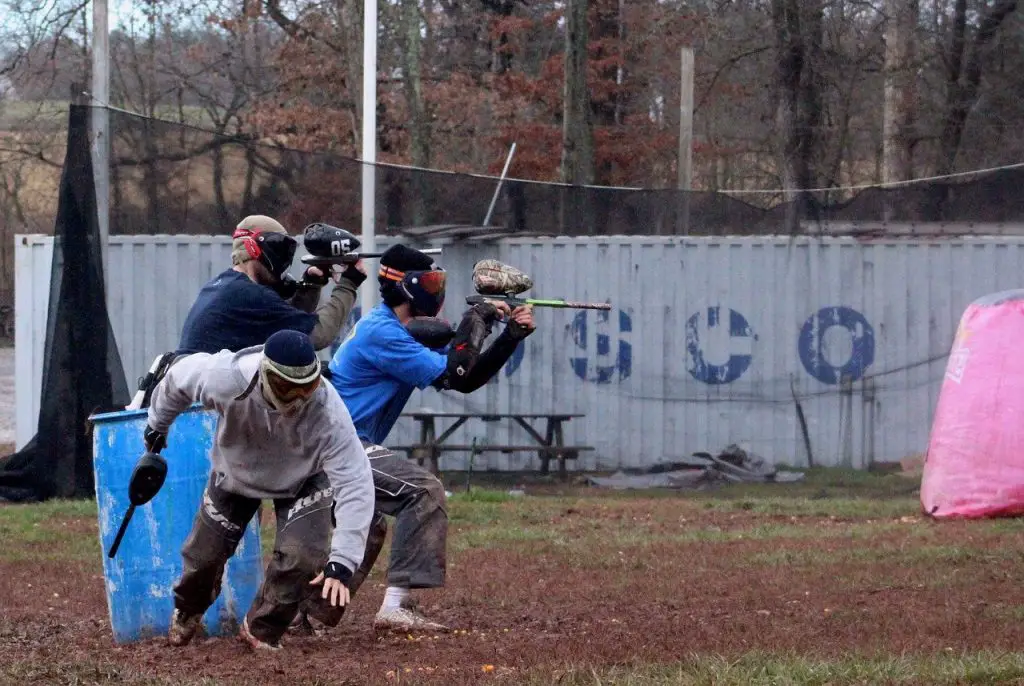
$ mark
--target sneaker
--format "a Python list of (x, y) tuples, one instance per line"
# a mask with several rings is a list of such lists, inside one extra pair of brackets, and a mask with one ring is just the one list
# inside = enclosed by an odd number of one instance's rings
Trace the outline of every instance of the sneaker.
[(202, 617), (201, 614), (187, 615), (175, 607), (168, 636), (169, 643), (173, 646), (179, 647), (187, 645), (192, 639), (199, 628)]
[(271, 643), (263, 641), (253, 636), (249, 629), (247, 616), (245, 617), (240, 628), (239, 638), (245, 642), (254, 649), (259, 650), (269, 650), (274, 651), (281, 650), (281, 645), (278, 643)]
[(377, 613), (373, 625), (374, 630), (381, 631), (423, 631), (446, 632), (450, 630), (447, 626), (429, 620), (413, 610), (406, 607), (400, 607), (395, 609), (381, 610)]

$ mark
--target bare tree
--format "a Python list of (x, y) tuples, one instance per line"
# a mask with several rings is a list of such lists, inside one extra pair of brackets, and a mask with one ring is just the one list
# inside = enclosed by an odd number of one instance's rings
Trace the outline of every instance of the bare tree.
[(885, 0), (885, 15), (884, 110), (883, 115), (883, 181), (887, 183), (910, 179), (913, 175), (913, 154), (916, 141), (914, 131), (916, 107), (917, 69), (917, 28), (919, 17), (919, 0)]
[(782, 154), (780, 162), (784, 188), (797, 191), (791, 196), (790, 211), (787, 217), (787, 229), (795, 234), (799, 228), (799, 221), (806, 207), (807, 197), (802, 191), (816, 187), (815, 158), (823, 116), (822, 97), (816, 61), (821, 57), (823, 6), (816, 0), (772, 0), (772, 20), (777, 40), (776, 84), (778, 91), (777, 121), (782, 141)]
[[(944, 56), (946, 86), (944, 116), (939, 142), (939, 156), (936, 170), (938, 174), (948, 174), (954, 171), (967, 119), (978, 98), (987, 60), (989, 48), (1004, 21), (1017, 9), (1018, 0), (1000, 0), (985, 4), (982, 8), (969, 12), (967, 0), (955, 0), (951, 25), (951, 34), (947, 51)], [(977, 17), (976, 21), (970, 21), (968, 16)]]

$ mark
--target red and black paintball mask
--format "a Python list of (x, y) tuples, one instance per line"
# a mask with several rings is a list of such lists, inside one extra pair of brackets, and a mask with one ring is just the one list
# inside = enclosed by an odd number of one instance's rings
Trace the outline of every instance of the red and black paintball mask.
[(274, 277), (281, 279), (292, 263), (297, 247), (297, 241), (287, 233), (283, 226), (274, 219), (261, 215), (252, 215), (244, 219), (236, 228), (232, 236), (233, 240), (232, 259), (234, 264), (240, 264), (247, 260), (255, 260), (263, 264)]
[(446, 272), (441, 268), (436, 266), (429, 256), (419, 251), (398, 244), (385, 251), (381, 257), (378, 275), (382, 297), (390, 306), (404, 301), (409, 303), (415, 315), (434, 317), (439, 313), (444, 304), (446, 283)]

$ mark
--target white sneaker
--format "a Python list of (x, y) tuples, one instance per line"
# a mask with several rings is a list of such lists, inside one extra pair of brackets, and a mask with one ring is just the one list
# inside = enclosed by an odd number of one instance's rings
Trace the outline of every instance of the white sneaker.
[(402, 607), (389, 610), (380, 610), (375, 617), (373, 628), (378, 631), (428, 631), (445, 632), (450, 630), (447, 626), (431, 621), (412, 610)]

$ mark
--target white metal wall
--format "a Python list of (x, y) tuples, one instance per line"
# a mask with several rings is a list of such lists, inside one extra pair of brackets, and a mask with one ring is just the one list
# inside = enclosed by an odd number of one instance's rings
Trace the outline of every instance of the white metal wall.
[[(775, 462), (804, 465), (807, 460), (794, 402), (795, 393), (807, 418), (812, 453), (817, 464), (863, 466), (869, 461), (892, 461), (924, 450), (950, 343), (962, 310), (975, 298), (994, 291), (1021, 287), (1024, 239), (998, 237), (929, 242), (885, 241), (863, 243), (853, 239), (598, 237), (506, 240), (490, 244), (446, 245), (441, 263), (451, 272), (445, 316), (456, 322), (470, 288), (470, 272), (476, 259), (495, 256), (533, 274), (535, 296), (612, 302), (612, 312), (537, 309), (538, 331), (495, 382), (467, 397), (428, 391), (414, 393), (408, 408), (586, 412), (586, 419), (568, 424), (566, 440), (594, 445), (598, 449), (581, 460), (581, 468), (641, 466), (739, 442)], [(156, 354), (174, 346), (183, 317), (201, 284), (229, 259), (226, 238), (163, 236), (111, 239), (111, 315), (129, 380), (139, 377)], [(35, 432), (50, 263), (48, 239), (18, 240), (17, 323), (19, 445)], [(475, 435), (489, 441), (524, 441), (519, 429), (480, 423), (461, 429), (464, 443)], [(515, 469), (535, 466), (535, 456), (496, 454), (478, 457), (477, 468)], [(414, 427), (403, 418), (391, 438), (395, 444), (412, 439)], [(466, 457), (444, 457), (442, 467), (463, 467)], [(845, 373), (853, 383), (838, 383)]]

